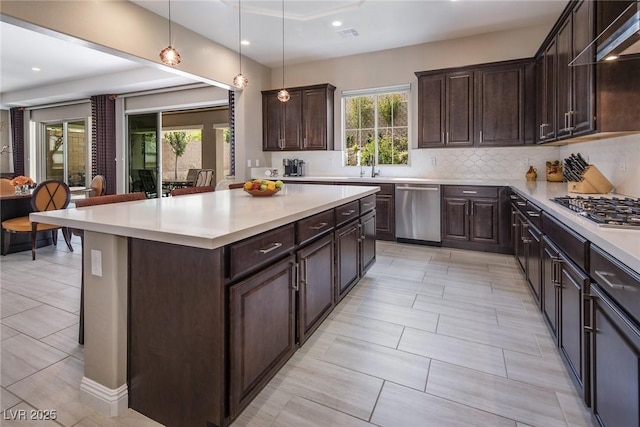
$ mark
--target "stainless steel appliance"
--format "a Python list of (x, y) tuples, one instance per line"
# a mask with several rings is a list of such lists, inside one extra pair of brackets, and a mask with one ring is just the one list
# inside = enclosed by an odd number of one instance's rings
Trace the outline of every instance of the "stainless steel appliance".
[(439, 244), (441, 241), (440, 214), (440, 185), (414, 184), (406, 184), (396, 184), (395, 196), (396, 204), (395, 214), (396, 218), (396, 236), (398, 241), (405, 241), (430, 244)]
[(640, 230), (640, 200), (632, 198), (623, 198), (611, 197), (613, 198), (587, 196), (589, 197), (578, 196), (574, 197), (567, 196), (565, 197), (557, 197), (551, 200), (574, 211), (596, 223), (601, 227), (618, 228), (624, 228)]
[(299, 159), (283, 159), (284, 173), (284, 177), (293, 177), (304, 176), (304, 161)]

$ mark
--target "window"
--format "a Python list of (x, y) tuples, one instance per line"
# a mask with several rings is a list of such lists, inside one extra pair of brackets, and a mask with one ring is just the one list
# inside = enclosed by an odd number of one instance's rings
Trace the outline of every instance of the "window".
[(77, 186), (85, 186), (87, 165), (86, 158), (86, 126), (84, 121), (54, 123), (44, 125), (45, 143), (45, 173), (46, 179), (55, 179), (63, 181), (72, 187)]
[(343, 92), (343, 120), (345, 152), (345, 166), (370, 165), (375, 158), (375, 164), (388, 165), (408, 165), (409, 148), (408, 135), (409, 130), (408, 121), (409, 113), (408, 109), (410, 86), (404, 86), (357, 91)]

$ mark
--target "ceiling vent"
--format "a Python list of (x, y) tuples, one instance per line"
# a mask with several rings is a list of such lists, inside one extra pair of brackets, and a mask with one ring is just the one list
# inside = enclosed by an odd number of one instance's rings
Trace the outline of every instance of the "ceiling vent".
[(344, 29), (336, 31), (341, 37), (346, 38), (355, 37), (359, 36), (359, 34), (357, 30), (353, 28), (348, 28), (350, 29)]

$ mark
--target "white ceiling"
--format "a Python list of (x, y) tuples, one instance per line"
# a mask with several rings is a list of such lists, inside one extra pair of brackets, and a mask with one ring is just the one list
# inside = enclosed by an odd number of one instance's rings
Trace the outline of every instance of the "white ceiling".
[[(527, 26), (546, 24), (551, 27), (566, 4), (566, 0), (351, 0), (285, 0), (285, 62), (291, 64), (331, 58)], [(120, 58), (2, 22), (0, 26), (0, 107), (16, 105), (28, 106), (88, 97), (96, 93), (121, 93), (187, 84), (193, 81), (143, 64)], [(242, 38), (250, 41), (251, 45), (242, 47), (242, 54), (269, 67), (280, 67), (282, 59), (282, 2), (270, 0), (242, 0)], [(238, 50), (238, 0), (172, 0), (171, 5), (172, 21), (234, 50)], [(169, 13), (169, 0), (133, 0), (137, 4), (166, 18)], [(357, 37), (343, 37), (338, 30), (357, 30)], [(330, 24), (335, 20), (343, 21), (342, 27), (336, 28)], [(173, 45), (180, 50), (180, 40), (173, 39)], [(31, 71), (34, 66), (42, 68), (39, 72)]]

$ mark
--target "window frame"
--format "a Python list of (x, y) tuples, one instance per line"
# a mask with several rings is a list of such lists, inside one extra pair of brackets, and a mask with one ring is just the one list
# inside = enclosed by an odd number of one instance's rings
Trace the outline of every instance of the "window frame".
[[(348, 99), (365, 96), (375, 96), (374, 127), (376, 165), (379, 157), (379, 142), (378, 135), (379, 131), (378, 112), (378, 97), (381, 95), (387, 95), (395, 93), (399, 93), (406, 94), (407, 100), (407, 123), (406, 127), (407, 141), (407, 163), (398, 163), (394, 164), (388, 163), (380, 163), (379, 166), (392, 167), (401, 167), (410, 166), (410, 160), (412, 143), (411, 138), (412, 107), (411, 84), (405, 84), (373, 88), (342, 91), (341, 96), (341, 116), (342, 154), (342, 165), (346, 167), (356, 167), (367, 164), (365, 159), (361, 159), (354, 165), (347, 164), (348, 160), (347, 134), (347, 112), (346, 105)], [(392, 128), (403, 128), (406, 126), (395, 126)]]

